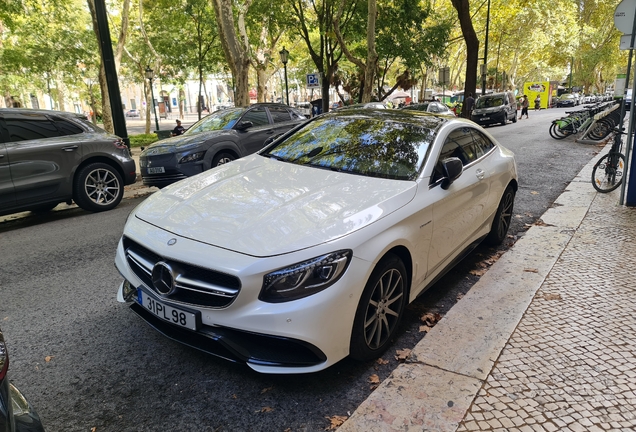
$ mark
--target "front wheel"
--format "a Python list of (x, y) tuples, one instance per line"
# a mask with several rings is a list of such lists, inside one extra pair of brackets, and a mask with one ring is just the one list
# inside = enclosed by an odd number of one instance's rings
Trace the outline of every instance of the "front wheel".
[(105, 163), (91, 163), (80, 169), (75, 178), (74, 183), (74, 199), (78, 206), (87, 211), (97, 212), (109, 210), (117, 206), (123, 197), (124, 191), (123, 182), (121, 177), (117, 170)]
[(511, 222), (514, 204), (515, 192), (512, 186), (509, 185), (506, 189), (501, 199), (491, 226), (491, 230), (485, 240), (486, 243), (492, 246), (496, 246), (502, 244), (506, 237)]
[(227, 152), (221, 152), (215, 156), (212, 162), (212, 166), (213, 168), (230, 162), (236, 159), (233, 155)]
[(399, 257), (389, 253), (378, 264), (372, 273), (366, 285), (357, 309), (355, 316), (350, 345), (350, 356), (356, 360), (365, 361), (379, 357), (389, 345), (397, 329), (407, 303), (407, 274), (405, 266)]
[(618, 188), (621, 184), (623, 180), (623, 171), (625, 163), (625, 159), (623, 155), (619, 153), (611, 153), (604, 156), (594, 165), (592, 173), (592, 184), (596, 190), (602, 193), (608, 193)]

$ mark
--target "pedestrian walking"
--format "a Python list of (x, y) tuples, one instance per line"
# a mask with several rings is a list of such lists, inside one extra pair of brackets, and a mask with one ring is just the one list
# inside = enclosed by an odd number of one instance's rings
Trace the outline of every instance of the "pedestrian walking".
[(534, 101), (534, 109), (536, 110), (540, 110), (541, 108), (541, 100), (540, 95), (537, 95)]
[(466, 106), (466, 110), (465, 112), (466, 118), (470, 118), (471, 117), (471, 113), (474, 105), (474, 99), (471, 91), (465, 100), (464, 102)]
[(522, 119), (524, 114), (528, 120), (529, 117), (528, 114), (528, 110), (529, 104), (528, 97), (524, 94), (520, 100), (520, 101), (522, 109), (521, 112), (519, 119)]

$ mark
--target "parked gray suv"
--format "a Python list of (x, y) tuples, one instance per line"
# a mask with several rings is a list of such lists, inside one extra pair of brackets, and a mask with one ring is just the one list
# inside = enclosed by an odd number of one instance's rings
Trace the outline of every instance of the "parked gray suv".
[(83, 209), (95, 212), (109, 210), (118, 205), (123, 196), (125, 185), (134, 183), (136, 176), (135, 164), (126, 145), (118, 136), (110, 134), (92, 124), (82, 115), (57, 111), (4, 108), (0, 111), (0, 216), (21, 211), (48, 211), (60, 203), (73, 201)]

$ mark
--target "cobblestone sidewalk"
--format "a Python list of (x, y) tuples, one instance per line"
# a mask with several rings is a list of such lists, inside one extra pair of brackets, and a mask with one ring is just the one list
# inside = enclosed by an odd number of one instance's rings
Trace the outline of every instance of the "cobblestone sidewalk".
[(535, 296), (525, 315), (502, 352), (486, 382), (479, 392), (458, 431), (636, 431), (636, 209), (617, 206), (618, 192), (605, 195), (597, 194), (583, 222)]

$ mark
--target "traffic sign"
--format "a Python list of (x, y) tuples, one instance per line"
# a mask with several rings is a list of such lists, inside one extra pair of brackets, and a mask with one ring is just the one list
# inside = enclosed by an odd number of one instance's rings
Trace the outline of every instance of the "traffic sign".
[(615, 27), (620, 31), (627, 35), (631, 35), (633, 29), (634, 21), (634, 16), (636, 9), (636, 0), (622, 0), (620, 4), (616, 7), (614, 15), (614, 19)]
[(306, 77), (306, 82), (307, 88), (320, 88), (320, 78), (318, 73), (313, 73), (315, 74), (307, 74)]

